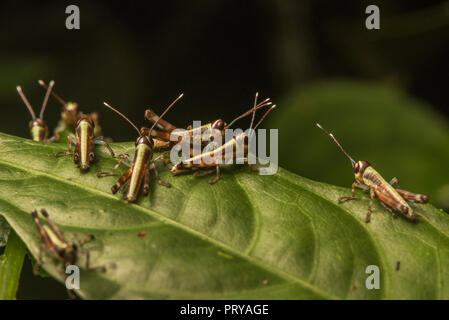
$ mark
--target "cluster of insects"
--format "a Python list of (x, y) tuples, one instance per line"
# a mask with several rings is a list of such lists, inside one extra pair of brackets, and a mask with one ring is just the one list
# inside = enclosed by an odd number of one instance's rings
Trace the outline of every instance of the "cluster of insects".
[[(182, 98), (183, 94), (179, 95), (159, 116), (151, 109), (145, 110), (144, 117), (153, 124), (149, 128), (144, 126), (139, 129), (134, 123), (118, 110), (104, 101), (105, 106), (125, 119), (137, 132), (134, 156), (132, 160), (128, 154), (116, 154), (107, 142), (103, 139), (97, 113), (86, 114), (80, 111), (77, 103), (65, 101), (53, 91), (54, 81), (50, 81), (48, 85), (40, 79), (39, 84), (46, 89), (43, 103), (38, 118), (19, 85), (17, 90), (30, 113), (32, 118), (29, 124), (32, 139), (41, 142), (57, 142), (65, 130), (74, 131), (74, 135), (68, 135), (68, 150), (55, 153), (55, 157), (71, 155), (75, 164), (83, 171), (87, 171), (95, 160), (95, 145), (103, 145), (117, 162), (110, 172), (97, 172), (97, 177), (114, 176), (121, 164), (129, 167), (111, 188), (113, 194), (122, 189), (126, 189), (125, 201), (135, 202), (141, 189), (144, 196), (150, 192), (150, 171), (153, 170), (156, 181), (162, 186), (171, 187), (169, 183), (160, 179), (156, 163), (158, 159), (167, 165), (170, 161), (164, 158), (168, 150), (181, 143), (188, 137), (188, 141), (193, 141), (195, 136), (201, 136), (210, 129), (218, 133), (220, 143), (215, 147), (205, 149), (199, 154), (194, 154), (193, 145), (189, 144), (190, 158), (173, 165), (170, 170), (173, 175), (187, 170), (195, 174), (215, 172), (215, 177), (209, 180), (210, 185), (220, 180), (220, 167), (223, 159), (229, 157), (235, 161), (236, 157), (237, 144), (244, 145), (243, 160), (253, 172), (259, 170), (248, 162), (249, 149), (248, 145), (254, 131), (275, 107), (268, 98), (259, 103), (257, 93), (252, 107), (227, 124), (222, 118), (193, 129), (191, 125), (179, 133), (176, 126), (163, 119), (167, 112)], [(429, 198), (425, 195), (412, 193), (398, 188), (398, 178), (393, 178), (389, 183), (366, 161), (354, 161), (343, 148), (336, 138), (319, 124), (317, 124), (337, 145), (349, 159), (355, 175), (351, 196), (338, 198), (339, 203), (355, 199), (355, 188), (359, 187), (369, 192), (370, 200), (365, 220), (369, 222), (371, 218), (373, 200), (376, 195), (384, 207), (394, 215), (396, 211), (412, 221), (418, 216), (409, 202), (426, 203)], [(93, 240), (93, 235), (82, 241), (68, 241), (56, 225), (49, 217), (44, 208), (41, 212), (48, 224), (41, 224), (36, 209), (32, 212), (42, 243), (37, 267), (42, 263), (42, 252), (46, 251), (63, 266), (77, 263), (79, 253), (86, 254), (86, 270), (104, 270), (104, 267), (90, 268), (89, 251), (81, 247), (87, 242)], [(50, 94), (62, 105), (61, 119), (51, 137), (49, 129), (43, 118)], [(231, 139), (225, 140), (225, 130), (229, 128), (237, 121), (252, 115), (249, 130), (233, 135)], [(256, 111), (267, 106), (267, 110), (254, 126)], [(205, 161), (206, 158), (220, 159), (215, 161)], [(153, 157), (156, 151), (162, 152), (159, 156)], [(200, 141), (202, 146), (209, 142), (205, 140)]]

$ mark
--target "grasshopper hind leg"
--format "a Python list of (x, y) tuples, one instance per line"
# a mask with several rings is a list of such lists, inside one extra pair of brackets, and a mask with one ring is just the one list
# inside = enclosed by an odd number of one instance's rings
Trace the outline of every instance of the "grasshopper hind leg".
[(107, 149), (113, 158), (115, 158), (117, 157), (114, 152), (113, 150), (107, 142), (105, 141), (103, 136), (99, 136), (94, 139), (94, 143), (97, 145), (104, 145)]
[(216, 176), (208, 181), (209, 184), (213, 184), (219, 181), (220, 177), (220, 169), (219, 165), (216, 165), (215, 170), (216, 168)]
[[(150, 168), (154, 171), (155, 175), (155, 178), (159, 184), (164, 186), (168, 188), (172, 187), (171, 186), (171, 184), (162, 180), (161, 179), (159, 175), (158, 170), (156, 165), (153, 160), (153, 162), (150, 164)], [(149, 172), (148, 173), (149, 175)]]
[(55, 157), (71, 155), (72, 153), (72, 144), (76, 144), (76, 141), (74, 137), (73, 136), (69, 136), (67, 137), (68, 141), (68, 151), (63, 152), (59, 152), (55, 153)]
[(129, 168), (119, 179), (113, 186), (110, 191), (114, 194), (129, 180), (132, 174), (132, 168)]
[(385, 202), (380, 201), (380, 204), (387, 210), (391, 213), (393, 217), (397, 215), (396, 214), (391, 207), (390, 207), (384, 203)]
[(130, 161), (129, 159), (129, 155), (125, 154), (121, 154), (117, 156), (113, 156), (118, 159), (117, 163), (114, 167), (111, 172), (98, 172), (97, 175), (98, 178), (108, 176), (114, 176), (119, 167), (122, 163), (129, 167), (131, 167)]
[(368, 223), (370, 222), (372, 212), (372, 208), (373, 202), (375, 195), (374, 189), (372, 188), (370, 188), (370, 201), (368, 206), (368, 210), (365, 218), (365, 222)]

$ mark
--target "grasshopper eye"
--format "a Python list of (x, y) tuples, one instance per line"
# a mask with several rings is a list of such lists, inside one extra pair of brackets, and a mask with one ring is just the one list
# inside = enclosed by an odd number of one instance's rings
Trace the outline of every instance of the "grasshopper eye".
[(91, 153), (90, 151), (89, 156), (90, 161), (94, 161), (95, 159), (95, 155), (92, 151)]
[(74, 163), (79, 163), (79, 155), (80, 154), (76, 153), (74, 155)]

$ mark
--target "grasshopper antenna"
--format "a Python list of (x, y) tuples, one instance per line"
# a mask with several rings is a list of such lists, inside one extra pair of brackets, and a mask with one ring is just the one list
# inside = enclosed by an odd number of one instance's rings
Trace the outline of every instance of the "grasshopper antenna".
[[(249, 110), (237, 117), (228, 124), (227, 127), (231, 127), (235, 122), (247, 116), (252, 113), (254, 108), (252, 108)], [(258, 104), (255, 109), (257, 110), (264, 107), (272, 104), (273, 103), (269, 101), (270, 99), (271, 98), (266, 98), (266, 99)]]
[(265, 112), (265, 113), (256, 125), (255, 124), (254, 130), (257, 129), (257, 128), (267, 116), (276, 106), (277, 105), (272, 105), (274, 106), (270, 107), (270, 109)]
[(105, 106), (106, 106), (118, 114), (122, 117), (127, 121), (135, 128), (139, 135), (142, 133), (140, 131), (135, 124), (119, 111), (114, 108), (107, 103), (105, 102), (103, 102)]
[(19, 94), (29, 111), (31, 115), (33, 120), (37, 119), (33, 109), (31, 105), (24, 94), (22, 90), (21, 86), (17, 86), (16, 88)]
[(355, 162), (343, 148), (336, 138), (334, 136), (332, 133), (330, 133), (325, 129), (318, 123), (316, 123), (317, 127), (324, 131), (338, 146), (344, 154), (348, 157), (351, 162), (351, 165), (354, 166), (356, 162)]
[(54, 81), (52, 80), (51, 80), (47, 89), (47, 90), (43, 103), (40, 113), (40, 119), (44, 120), (43, 119), (43, 116), (48, 102), (49, 96), (51, 92), (54, 85)]
[(151, 135), (151, 133), (154, 128), (157, 124), (171, 108), (183, 97), (183, 93), (181, 93), (165, 110), (161, 115), (154, 123), (150, 129), (149, 131), (149, 135)]
[[(66, 101), (65, 101), (53, 91), (50, 93), (63, 105), (67, 104), (66, 103)], [(38, 83), (43, 87), (47, 89), (48, 89), (48, 87), (43, 80), (38, 80)]]
[(252, 119), (250, 125), (250, 129), (252, 129), (255, 118), (255, 115), (257, 103), (258, 95), (260, 93), (256, 92), (255, 98), (254, 100), (254, 104), (252, 110)]

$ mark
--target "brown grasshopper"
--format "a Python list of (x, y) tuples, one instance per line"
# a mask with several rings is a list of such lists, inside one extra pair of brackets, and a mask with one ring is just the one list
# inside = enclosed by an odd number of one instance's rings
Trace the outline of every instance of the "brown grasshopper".
[[(33, 210), (31, 213), (41, 239), (41, 244), (39, 252), (39, 257), (37, 262), (34, 266), (34, 273), (37, 274), (39, 268), (43, 263), (43, 255), (44, 251), (48, 253), (54, 261), (62, 266), (58, 271), (65, 281), (67, 277), (65, 273), (66, 267), (70, 265), (75, 265), (78, 261), (79, 253), (85, 254), (85, 268), (89, 271), (98, 271), (105, 272), (106, 270), (105, 266), (95, 267), (90, 267), (90, 252), (82, 246), (96, 238), (92, 235), (88, 235), (86, 239), (82, 240), (78, 240), (77, 236), (73, 234), (72, 237), (72, 242), (67, 240), (62, 232), (54, 222), (50, 218), (47, 211), (45, 209), (41, 209), (42, 216), (46, 219), (48, 224), (41, 224), (39, 219), (37, 210)], [(71, 290), (67, 289), (68, 294), (70, 298), (76, 298)]]
[[(54, 131), (54, 139), (59, 142), (61, 132), (67, 129), (71, 130), (76, 130), (78, 121), (87, 115), (80, 111), (77, 103), (63, 100), (63, 99), (53, 91), (51, 93), (56, 100), (62, 105), (61, 119), (58, 124)], [(93, 134), (96, 138), (102, 135), (102, 129), (99, 123), (99, 118), (98, 113), (95, 112), (88, 114), (88, 115), (95, 125)], [(48, 88), (47, 84), (43, 80), (39, 80), (38, 83), (44, 88)]]
[(136, 199), (140, 189), (143, 180), (144, 180), (143, 193), (145, 195), (149, 194), (150, 180), (150, 167), (155, 172), (155, 177), (159, 184), (169, 187), (172, 186), (168, 183), (160, 180), (155, 161), (161, 158), (160, 157), (153, 159), (153, 155), (156, 148), (154, 139), (150, 136), (153, 129), (162, 118), (178, 100), (182, 98), (183, 94), (182, 94), (172, 102), (165, 110), (159, 119), (153, 125), (150, 129), (143, 127), (139, 130), (135, 124), (120, 112), (105, 102), (104, 104), (109, 108), (121, 116), (135, 128), (139, 135), (135, 142), (135, 154), (132, 163), (127, 155), (120, 155), (116, 157), (119, 159), (112, 172), (100, 172), (96, 175), (99, 177), (114, 175), (120, 164), (123, 163), (129, 167), (130, 167), (119, 179), (115, 185), (111, 189), (112, 193), (114, 194), (129, 180), (129, 187), (125, 199), (129, 202), (134, 202)]
[[(209, 180), (209, 184), (213, 184), (220, 180), (220, 165), (219, 160), (226, 160), (227, 156), (235, 161), (237, 158), (237, 150), (239, 145), (243, 145), (243, 162), (248, 163), (249, 142), (254, 132), (266, 117), (277, 105), (272, 105), (265, 113), (254, 127), (253, 126), (255, 116), (255, 112), (258, 108), (257, 99), (257, 94), (254, 102), (254, 106), (251, 111), (252, 117), (249, 133), (245, 132), (236, 135), (231, 139), (222, 145), (210, 151), (199, 154), (174, 165), (170, 170), (174, 174), (176, 174), (188, 170), (198, 170), (193, 174), (196, 175), (202, 170), (206, 173), (211, 173), (215, 169), (216, 173), (215, 177)], [(249, 165), (249, 167), (252, 171), (259, 172), (259, 169)]]
[[(198, 135), (199, 136), (206, 132), (210, 132), (217, 129), (221, 134), (224, 143), (225, 134), (225, 130), (229, 128), (237, 121), (252, 114), (254, 109), (256, 110), (271, 105), (270, 98), (267, 98), (259, 103), (254, 107), (237, 117), (228, 124), (223, 119), (218, 119), (210, 123), (194, 128), (188, 125), (187, 129), (181, 132), (176, 132), (176, 136), (178, 136), (178, 141), (170, 140), (170, 136), (178, 128), (167, 121), (159, 118), (159, 116), (150, 109), (145, 110), (145, 118), (154, 123), (158, 121), (157, 129), (152, 130), (152, 136), (163, 141), (169, 142), (168, 147), (171, 147), (180, 142), (187, 136), (189, 141), (193, 141), (194, 136)], [(255, 101), (257, 101), (258, 93), (255, 96)], [(201, 141), (205, 144), (208, 141)]]
[(73, 161), (83, 171), (87, 171), (92, 163), (96, 161), (95, 149), (95, 145), (102, 144), (108, 149), (112, 157), (115, 157), (115, 153), (106, 141), (103, 140), (103, 137), (98, 137), (94, 138), (95, 124), (94, 120), (92, 119), (90, 115), (82, 115), (78, 120), (76, 125), (75, 138), (70, 135), (67, 137), (68, 141), (68, 151), (64, 152), (56, 152), (55, 157), (72, 155), (72, 144), (75, 144), (75, 151), (73, 155)]
[(417, 203), (427, 203), (430, 198), (426, 195), (413, 193), (393, 187), (394, 184), (399, 185), (398, 178), (394, 177), (388, 184), (386, 181), (368, 162), (363, 160), (356, 162), (346, 152), (336, 138), (319, 124), (315, 124), (328, 135), (337, 145), (340, 149), (349, 159), (353, 168), (355, 175), (355, 181), (352, 185), (352, 191), (351, 196), (342, 197), (338, 199), (339, 203), (355, 199), (355, 188), (358, 187), (370, 191), (370, 200), (367, 214), (365, 220), (368, 224), (372, 211), (372, 205), (375, 195), (379, 198), (382, 205), (383, 206), (394, 215), (394, 211), (397, 211), (404, 215), (408, 219), (413, 220), (418, 216), (414, 211), (408, 202), (409, 201)]
[(37, 118), (33, 109), (30, 103), (24, 94), (22, 90), (21, 86), (17, 86), (16, 88), (19, 94), (29, 111), (33, 119), (29, 122), (29, 125), (31, 136), (34, 141), (45, 142), (55, 141), (54, 137), (49, 139), (49, 129), (46, 123), (43, 118), (44, 114), (48, 101), (48, 99), (54, 85), (53, 79), (48, 86), (40, 112), (39, 117)]

